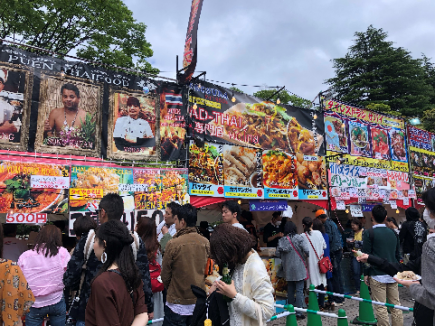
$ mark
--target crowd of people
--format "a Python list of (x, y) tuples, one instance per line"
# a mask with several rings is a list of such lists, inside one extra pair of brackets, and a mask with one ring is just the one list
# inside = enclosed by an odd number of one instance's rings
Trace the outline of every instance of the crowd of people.
[[(118, 194), (108, 194), (100, 200), (98, 212), (98, 225), (91, 216), (79, 216), (74, 223), (77, 244), (70, 252), (62, 246), (62, 233), (55, 225), (43, 225), (37, 236), (33, 248), (22, 253), (15, 262), (7, 259), (0, 259), (0, 273), (4, 276), (0, 288), (2, 304), (1, 321), (4, 325), (19, 326), (23, 318), (28, 326), (40, 326), (48, 315), (51, 326), (70, 325), (85, 326), (102, 325), (146, 325), (150, 319), (163, 319), (163, 326), (202, 325), (207, 314), (215, 325), (228, 323), (232, 326), (264, 324), (274, 313), (274, 290), (267, 270), (258, 253), (260, 240), (250, 212), (241, 210), (236, 201), (227, 201), (222, 206), (222, 223), (214, 228), (210, 234), (208, 222), (201, 222), (197, 228), (197, 210), (190, 204), (169, 203), (163, 212), (155, 211), (151, 217), (146, 211), (139, 212), (135, 232), (130, 232), (121, 220), (124, 210), (123, 200)], [(415, 300), (414, 321), (416, 326), (434, 325), (435, 280), (431, 271), (434, 265), (435, 237), (435, 188), (422, 195), (426, 206), (423, 216), (413, 207), (406, 210), (406, 222), (400, 227), (381, 205), (375, 205), (371, 215), (372, 227), (365, 229), (365, 220), (356, 218), (350, 220), (351, 236), (343, 237), (337, 225), (324, 210), (317, 210), (302, 220), (303, 233), (299, 234), (295, 223), (278, 212), (273, 213), (271, 220), (263, 229), (263, 242), (276, 249), (276, 255), (282, 262), (278, 275), (287, 281), (288, 304), (305, 309), (304, 291), (310, 283), (320, 290), (344, 293), (341, 266), (344, 247), (354, 251), (351, 257), (352, 277), (357, 296), (363, 274), (364, 281), (370, 288), (373, 300), (400, 305), (398, 283), (406, 286)], [(214, 263), (219, 267), (219, 271), (229, 270), (231, 282), (226, 278), (218, 278), (206, 292), (205, 279)], [(327, 310), (343, 304), (343, 298), (318, 294), (319, 309)], [(379, 326), (390, 325), (390, 318), (386, 307), (374, 306)], [(422, 276), (421, 282), (399, 280), (394, 274), (409, 269)], [(393, 326), (403, 325), (402, 311), (393, 308), (390, 312)], [(303, 314), (297, 312), (297, 319), (305, 318)]]

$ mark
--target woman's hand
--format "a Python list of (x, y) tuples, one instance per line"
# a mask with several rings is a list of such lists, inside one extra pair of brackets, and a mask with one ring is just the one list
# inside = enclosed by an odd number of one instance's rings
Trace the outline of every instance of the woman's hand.
[(208, 296), (210, 296), (217, 288), (217, 281), (215, 281), (209, 289)]
[(237, 292), (235, 288), (234, 281), (229, 285), (224, 282), (219, 280), (220, 281), (216, 281), (217, 292), (226, 296), (229, 298), (233, 299), (237, 294)]
[(416, 284), (420, 282), (419, 281), (407, 280), (400, 280), (396, 277), (392, 278), (398, 283), (403, 285), (404, 286), (408, 287), (412, 285), (412, 284)]

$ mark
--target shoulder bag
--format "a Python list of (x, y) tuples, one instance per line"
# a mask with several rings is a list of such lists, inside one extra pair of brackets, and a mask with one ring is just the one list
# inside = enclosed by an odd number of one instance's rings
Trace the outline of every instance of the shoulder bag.
[(332, 272), (333, 268), (333, 266), (329, 258), (330, 257), (323, 257), (323, 253), (320, 259), (310, 239), (306, 233), (305, 234), (313, 249), (315, 253), (318, 260), (318, 264), (320, 272), (320, 273), (325, 274), (329, 271), (330, 272)]
[(306, 278), (303, 280), (308, 280), (309, 276), (308, 270), (304, 260), (301, 255), (295, 247), (292, 242), (289, 236), (287, 234), (287, 239), (288, 239), (291, 245), (302, 261), (306, 270)]

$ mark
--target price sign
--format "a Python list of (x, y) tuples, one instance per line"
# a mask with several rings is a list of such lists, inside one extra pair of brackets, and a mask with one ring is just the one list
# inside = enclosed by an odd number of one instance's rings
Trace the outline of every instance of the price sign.
[(364, 197), (358, 197), (358, 204), (365, 204), (366, 202), (366, 198)]
[(345, 202), (343, 201), (336, 201), (336, 209), (339, 210), (343, 210), (347, 209), (345, 207)]
[(350, 205), (350, 210), (352, 217), (363, 217), (363, 214), (362, 209), (360, 205)]
[(389, 202), (391, 206), (392, 209), (397, 209), (397, 204), (396, 200), (390, 200)]
[(45, 224), (47, 221), (47, 214), (43, 213), (15, 213), (9, 214), (9, 212), (6, 216), (6, 223), (15, 224), (19, 223), (22, 224), (33, 224), (38, 223)]
[(317, 161), (320, 159), (316, 156), (314, 156), (304, 155), (304, 161)]
[(349, 197), (353, 198), (357, 198), (358, 196), (358, 188), (350, 187), (349, 189), (348, 187)]
[(149, 187), (149, 185), (147, 184), (119, 184), (118, 186), (118, 190), (122, 192), (122, 191), (131, 192), (144, 192), (148, 191)]
[(44, 189), (69, 189), (70, 179), (69, 177), (43, 176), (41, 175), (31, 175), (30, 180), (30, 184), (31, 188)]
[(366, 198), (367, 194), (366, 193), (366, 189), (362, 189), (358, 188), (357, 190), (358, 194), (357, 193), (358, 197), (359, 198)]
[(404, 206), (408, 206), (409, 204), (409, 198), (404, 198), (402, 199), (403, 203)]

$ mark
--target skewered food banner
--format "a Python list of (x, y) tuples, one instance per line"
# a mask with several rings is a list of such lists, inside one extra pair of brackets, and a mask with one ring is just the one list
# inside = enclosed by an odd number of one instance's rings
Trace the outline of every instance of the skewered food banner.
[(282, 199), (327, 199), (327, 182), (324, 155), (324, 124), (322, 115), (314, 111), (277, 104), (244, 94), (235, 93), (231, 90), (208, 83), (201, 83), (201, 85), (191, 85), (189, 92), (189, 106), (188, 110), (189, 122), (189, 133), (192, 138), (189, 148), (189, 174), (190, 194), (195, 195), (235, 198), (244, 198), (259, 199), (263, 198)]

